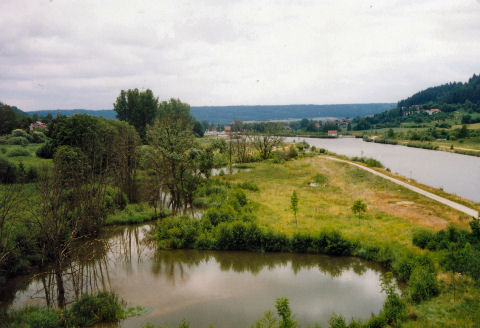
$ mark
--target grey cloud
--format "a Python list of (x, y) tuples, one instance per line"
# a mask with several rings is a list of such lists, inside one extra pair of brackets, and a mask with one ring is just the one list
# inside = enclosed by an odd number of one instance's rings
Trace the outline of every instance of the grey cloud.
[(353, 102), (396, 101), (422, 88), (454, 80), (465, 80), (474, 73), (479, 73), (480, 43), (480, 5), (476, 0), (454, 1), (427, 0), (414, 2), (396, 1), (288, 1), (262, 2), (250, 0), (230, 2), (222, 1), (114, 1), (110, 2), (88, 1), (26, 1), (4, 0), (0, 5), (0, 100), (28, 109), (51, 108), (109, 108), (121, 89), (132, 88), (150, 88), (161, 98), (178, 97), (194, 105), (217, 104), (341, 103)]

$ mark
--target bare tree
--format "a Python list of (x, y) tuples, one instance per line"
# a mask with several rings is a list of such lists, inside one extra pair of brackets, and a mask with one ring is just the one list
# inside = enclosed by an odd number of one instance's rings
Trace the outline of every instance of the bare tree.
[(265, 159), (269, 158), (274, 147), (278, 146), (283, 142), (283, 138), (279, 136), (280, 130), (279, 124), (275, 123), (263, 123), (258, 127), (260, 127), (259, 131), (253, 134), (252, 138), (254, 147), (259, 151), (262, 158)]

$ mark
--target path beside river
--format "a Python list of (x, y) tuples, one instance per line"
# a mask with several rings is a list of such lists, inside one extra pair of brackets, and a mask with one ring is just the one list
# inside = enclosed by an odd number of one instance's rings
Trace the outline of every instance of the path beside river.
[(425, 196), (448, 206), (475, 218), (479, 218), (479, 213), (475, 210), (458, 203), (452, 201), (419, 188), (389, 176), (381, 173), (372, 169), (356, 163), (349, 161), (340, 159), (333, 157), (327, 156), (328, 159), (346, 163), (360, 168), (402, 186), (415, 192)]

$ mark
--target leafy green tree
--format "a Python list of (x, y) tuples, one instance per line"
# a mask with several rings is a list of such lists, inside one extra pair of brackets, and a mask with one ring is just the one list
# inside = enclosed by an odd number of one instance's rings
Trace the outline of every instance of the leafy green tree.
[(194, 139), (192, 118), (190, 114), (190, 108), (188, 104), (182, 103), (180, 100), (172, 99), (168, 102), (163, 102), (160, 104), (159, 117), (154, 124), (148, 127), (147, 134), (147, 139), (152, 148), (148, 161), (150, 168), (154, 171), (162, 185), (162, 190), (170, 195), (170, 205), (175, 213), (182, 209), (186, 211), (187, 207), (193, 203), (193, 195), (199, 182), (199, 171), (197, 166), (199, 153)]
[(360, 217), (361, 214), (365, 212), (367, 207), (365, 203), (361, 200), (356, 200), (352, 206), (352, 212), (356, 215)]
[(205, 129), (202, 123), (198, 121), (195, 120), (193, 127), (193, 131), (196, 137), (203, 137), (205, 132)]
[(8, 134), (9, 133), (18, 126), (17, 117), (16, 113), (15, 112), (10, 106), (6, 105), (0, 103), (0, 135)]
[(294, 214), (296, 226), (298, 226), (297, 218), (298, 206), (298, 196), (296, 190), (294, 190), (291, 196), (291, 204), (290, 206)]
[(143, 141), (146, 141), (146, 135), (147, 125), (152, 124), (157, 116), (158, 110), (158, 98), (155, 98), (152, 91), (148, 89), (144, 91), (140, 91), (137, 89), (129, 89), (127, 90), (121, 90), (120, 94), (113, 105), (119, 120), (127, 122), (134, 126)]

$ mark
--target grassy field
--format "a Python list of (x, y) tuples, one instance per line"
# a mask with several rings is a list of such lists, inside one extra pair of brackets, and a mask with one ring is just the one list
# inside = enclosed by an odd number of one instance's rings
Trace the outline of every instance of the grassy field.
[[(0, 145), (0, 156), (5, 158), (13, 163), (18, 164), (21, 162), (27, 167), (33, 166), (34, 167), (40, 167), (44, 165), (52, 165), (52, 159), (46, 159), (40, 158), (36, 156), (36, 151), (44, 144), (29, 144), (25, 146), (15, 145)], [(14, 151), (21, 150), (25, 151), (25, 155), (21, 156), (11, 156)]]
[[(400, 244), (410, 249), (415, 249), (412, 244), (412, 233), (418, 227), (436, 230), (445, 229), (450, 223), (462, 228), (467, 228), (469, 219), (459, 212), (374, 175), (344, 163), (339, 163), (320, 156), (315, 156), (280, 164), (258, 163), (252, 171), (226, 175), (222, 179), (234, 183), (253, 181), (259, 186), (260, 192), (249, 192), (250, 199), (255, 200), (256, 214), (261, 225), (290, 234), (297, 232), (307, 232), (334, 229), (338, 230), (347, 237), (364, 242), (390, 242)], [(299, 195), (298, 227), (296, 226), (293, 214), (290, 208), (290, 198), (295, 189)], [(353, 214), (351, 209), (354, 200), (362, 199), (367, 205), (367, 212), (359, 218)], [(311, 185), (318, 174), (327, 182), (316, 185)]]

